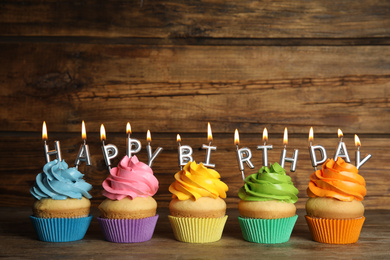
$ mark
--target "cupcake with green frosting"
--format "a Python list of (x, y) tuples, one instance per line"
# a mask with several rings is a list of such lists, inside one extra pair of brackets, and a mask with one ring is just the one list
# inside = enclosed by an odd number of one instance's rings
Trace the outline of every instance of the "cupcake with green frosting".
[(298, 199), (297, 195), (299, 191), (293, 184), (290, 176), (286, 175), (285, 171), (277, 162), (267, 167), (263, 166), (257, 173), (251, 175), (246, 178), (244, 186), (240, 189), (238, 194), (240, 198), (239, 207), (240, 216), (238, 218), (244, 239), (250, 242), (271, 244), (278, 243), (283, 243), (288, 241), (291, 235), (292, 231), (297, 219), (295, 203)]

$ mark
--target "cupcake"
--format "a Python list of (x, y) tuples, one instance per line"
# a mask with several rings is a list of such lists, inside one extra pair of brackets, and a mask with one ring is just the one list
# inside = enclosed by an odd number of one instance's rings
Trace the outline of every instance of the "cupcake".
[(240, 202), (239, 203), (239, 211), (240, 215), (238, 218), (244, 239), (250, 242), (271, 244), (288, 242), (294, 226), (298, 217), (296, 214), (296, 208), (294, 204), (298, 200), (297, 195), (299, 191), (294, 186), (291, 180), (290, 176), (286, 175), (285, 170), (277, 163), (273, 163), (269, 168), (264, 166), (256, 173), (246, 177), (244, 186), (240, 188), (239, 193)]
[(363, 177), (358, 174), (358, 169), (353, 165), (345, 162), (342, 158), (338, 157), (336, 162), (332, 159), (328, 159), (323, 165), (321, 170), (318, 170), (311, 175), (309, 185), (307, 192), (309, 198), (306, 204), (306, 209), (307, 213), (306, 218), (311, 234), (314, 240), (322, 243), (337, 244), (357, 243), (364, 220), (364, 206), (361, 202), (366, 194), (365, 181)]
[(172, 227), (174, 235), (178, 241), (192, 243), (203, 243), (214, 242), (220, 240), (227, 219), (226, 210), (226, 204), (223, 198), (226, 198), (227, 185), (221, 181), (219, 173), (215, 170), (206, 168), (202, 163), (198, 164), (195, 162), (188, 162), (181, 171), (175, 174), (175, 181), (170, 185), (169, 190), (172, 194), (172, 199), (169, 205), (170, 214), (168, 217)]
[(90, 224), (93, 216), (89, 214), (91, 204), (89, 200), (91, 196), (88, 192), (93, 187), (82, 179), (84, 175), (75, 168), (69, 168), (65, 161), (59, 161), (56, 159), (46, 164), (43, 168), (43, 172), (37, 175), (35, 184), (30, 190), (31, 194), (37, 199), (33, 206), (33, 215), (30, 217), (39, 240), (49, 242), (66, 242), (79, 240), (83, 238)]
[(118, 243), (134, 243), (147, 241), (151, 239), (159, 216), (156, 214), (157, 204), (152, 196), (157, 192), (159, 183), (152, 170), (148, 165), (138, 160), (137, 156), (128, 157), (126, 155), (120, 162), (118, 166), (110, 169), (110, 176), (105, 179), (102, 185), (104, 189), (103, 194), (106, 198), (98, 207), (101, 214), (98, 220), (100, 226), (107, 241)]

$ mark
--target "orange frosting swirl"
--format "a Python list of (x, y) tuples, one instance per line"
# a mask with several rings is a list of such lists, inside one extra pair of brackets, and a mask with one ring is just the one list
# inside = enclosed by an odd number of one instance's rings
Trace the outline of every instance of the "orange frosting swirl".
[(324, 197), (337, 199), (343, 201), (351, 201), (354, 199), (361, 202), (366, 194), (366, 184), (364, 178), (358, 174), (358, 169), (353, 165), (345, 162), (342, 158), (338, 157), (336, 162), (332, 159), (328, 159), (323, 165), (321, 170), (318, 170), (311, 175), (308, 189), (307, 190), (308, 197)]
[(226, 198), (226, 192), (228, 188), (226, 184), (220, 180), (220, 176), (218, 172), (214, 170), (206, 168), (202, 163), (198, 164), (194, 161), (195, 162), (188, 162), (183, 168), (183, 169), (175, 174), (175, 182), (172, 183), (169, 188), (169, 191), (173, 194), (172, 197), (181, 200), (193, 199), (196, 200), (202, 197), (207, 197), (218, 198), (216, 197)]

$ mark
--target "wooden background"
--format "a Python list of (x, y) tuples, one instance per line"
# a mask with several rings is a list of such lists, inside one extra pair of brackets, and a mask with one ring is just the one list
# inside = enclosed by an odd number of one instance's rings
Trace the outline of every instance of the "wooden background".
[(205, 151), (199, 148), (206, 143), (207, 122), (211, 123), (217, 151), (212, 153), (211, 160), (229, 187), (227, 202), (230, 209), (237, 207), (237, 193), (242, 183), (236, 160), (233, 139), (234, 129), (239, 128), (241, 145), (251, 148), (256, 169), (246, 168), (246, 174), (254, 173), (261, 165), (262, 153), (255, 148), (261, 143), (261, 132), (266, 126), (270, 134), (269, 143), (274, 145), (269, 158), (270, 162), (279, 161), (284, 127), (288, 127), (289, 133), (288, 156), (292, 156), (293, 148), (300, 150), (297, 171), (290, 174), (299, 191), (298, 208), (303, 208), (307, 197), (306, 189), (312, 169), (307, 147), (307, 136), (311, 125), (315, 129), (315, 144), (325, 145), (329, 157), (333, 156), (338, 141), (337, 128), (343, 129), (350, 157), (354, 163), (353, 134), (358, 134), (362, 142), (362, 155), (369, 153), (373, 156), (360, 170), (366, 180), (368, 193), (364, 202), (367, 209), (390, 209), (389, 175), (390, 169), (390, 102), (390, 2), (376, 0), (302, 1), (266, 0), (202, 1), (184, 0), (162, 1), (147, 0), (141, 1), (124, 0), (120, 1), (16, 1), (0, 1), (0, 206), (30, 206), (34, 202), (29, 190), (44, 164), (43, 147), (41, 137), (42, 120), (47, 122), (51, 149), (55, 140), (60, 140), (63, 157), (72, 166), (82, 140), (80, 135), (81, 119), (86, 121), (93, 166), (87, 167), (83, 164), (79, 168), (92, 185), (93, 205), (97, 206), (102, 200), (101, 183), (108, 174), (100, 148), (99, 129), (101, 123), (106, 124), (107, 142), (118, 146), (120, 154), (113, 162), (114, 166), (125, 153), (126, 136), (125, 127), (127, 122), (132, 123), (133, 137), (141, 140), (143, 148), (138, 155), (141, 161), (146, 161), (145, 139), (146, 131), (151, 129), (153, 150), (160, 146), (165, 149), (154, 163), (153, 169), (160, 182), (160, 188), (156, 196), (160, 207), (167, 207), (170, 199), (168, 187), (178, 169), (176, 134), (181, 133), (183, 143), (193, 147), (195, 161), (204, 161)]

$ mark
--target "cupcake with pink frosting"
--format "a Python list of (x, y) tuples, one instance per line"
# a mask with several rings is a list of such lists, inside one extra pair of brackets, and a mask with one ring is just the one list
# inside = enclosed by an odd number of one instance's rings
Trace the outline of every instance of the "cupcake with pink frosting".
[(144, 163), (139, 161), (135, 155), (131, 157), (125, 156), (120, 162), (117, 167), (112, 168), (110, 172), (110, 176), (105, 179), (102, 185), (104, 189), (103, 194), (106, 198), (98, 207), (100, 211), (101, 215), (98, 220), (106, 240), (118, 243), (131, 243), (142, 242), (150, 240), (154, 231), (158, 217), (156, 213), (157, 203), (152, 196), (157, 192), (159, 185), (157, 178), (153, 174), (152, 169)]

